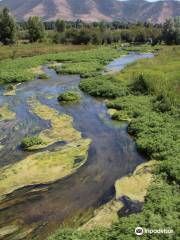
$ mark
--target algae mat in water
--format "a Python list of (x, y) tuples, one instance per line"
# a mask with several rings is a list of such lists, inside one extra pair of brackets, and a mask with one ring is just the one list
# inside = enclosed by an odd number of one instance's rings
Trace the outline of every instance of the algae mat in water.
[(15, 113), (10, 110), (8, 104), (3, 105), (5, 106), (0, 107), (0, 121), (5, 120), (11, 120), (15, 119), (16, 115)]
[(36, 114), (41, 118), (45, 120), (51, 120), (51, 128), (44, 131), (40, 134), (42, 139), (46, 141), (46, 146), (48, 146), (55, 142), (60, 141), (65, 141), (68, 143), (63, 146), (57, 147), (55, 151), (48, 151), (48, 150), (36, 153), (35, 153), (16, 163), (11, 165), (9, 165), (0, 169), (0, 195), (5, 195), (25, 186), (43, 183), (49, 183), (55, 181), (72, 173), (86, 161), (88, 149), (91, 142), (91, 139), (83, 139), (78, 131), (73, 128), (72, 122), (72, 118), (64, 114), (60, 114), (55, 110), (45, 105), (43, 105), (38, 102), (34, 102), (33, 106), (32, 111)]

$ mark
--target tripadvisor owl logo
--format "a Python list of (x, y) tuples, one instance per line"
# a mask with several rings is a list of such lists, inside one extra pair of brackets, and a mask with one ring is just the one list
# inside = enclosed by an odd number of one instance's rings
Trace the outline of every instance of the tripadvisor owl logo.
[(136, 227), (135, 230), (135, 234), (139, 236), (143, 235), (144, 232), (143, 228), (139, 227)]

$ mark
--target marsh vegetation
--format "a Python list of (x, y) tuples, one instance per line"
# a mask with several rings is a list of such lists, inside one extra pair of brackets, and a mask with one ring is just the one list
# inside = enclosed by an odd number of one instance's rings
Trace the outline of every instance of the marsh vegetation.
[[(21, 24), (20, 34), (17, 36), (17, 24), (6, 9), (0, 13), (0, 24), (8, 18), (11, 24), (11, 29), (4, 33), (0, 28), (0, 40), (4, 45), (16, 43), (19, 39), (38, 43), (7, 46), (0, 46), (0, 87), (0, 123), (2, 127), (0, 131), (0, 152), (2, 159), (0, 171), (0, 205), (1, 209), (0, 220), (2, 227), (0, 231), (1, 236), (14, 239), (18, 236), (33, 237), (40, 231), (39, 237), (47, 237), (47, 233), (63, 224), (60, 230), (48, 239), (53, 240), (77, 239), (82, 240), (102, 240), (134, 239), (134, 228), (139, 226), (151, 229), (168, 227), (174, 230), (175, 234), (168, 236), (157, 235), (153, 239), (171, 239), (176, 240), (179, 233), (178, 223), (180, 170), (180, 141), (179, 108), (180, 50), (179, 46), (154, 45), (164, 42), (170, 45), (179, 43), (179, 18), (167, 20), (164, 26), (158, 26), (138, 24), (131, 24), (125, 27), (116, 23), (89, 25), (79, 22), (75, 25), (58, 20), (54, 25), (49, 23), (43, 24), (39, 18), (33, 17), (26, 23)], [(105, 66), (114, 59), (134, 51), (139, 53), (150, 52), (155, 54), (154, 58), (138, 60), (126, 66), (128, 62), (124, 63), (120, 71), (109, 71)], [(122, 212), (128, 210), (123, 201), (124, 197), (133, 204), (137, 203), (141, 208), (134, 214), (123, 216)], [(116, 127), (106, 114), (107, 109), (112, 119), (125, 124), (120, 126)], [(104, 195), (111, 200), (99, 208), (99, 201), (104, 202)], [(113, 198), (109, 192), (114, 184), (117, 193)], [(87, 217), (83, 218), (92, 206), (98, 207)], [(147, 43), (143, 45), (131, 45), (132, 42)], [(78, 104), (57, 104), (61, 102), (75, 102)], [(48, 26), (54, 26), (51, 32), (45, 31)], [(59, 45), (54, 43), (69, 43), (74, 45)], [(37, 223), (25, 224), (37, 218)], [(49, 223), (53, 214), (55, 222)], [(136, 167), (145, 160), (150, 161)], [(126, 127), (132, 138), (126, 134)], [(10, 225), (6, 226), (7, 217)], [(136, 149), (132, 142), (136, 141)], [(91, 96), (99, 98), (94, 100)], [(78, 89), (78, 84), (83, 93)], [(149, 239), (147, 235), (143, 239)], [(41, 188), (42, 183), (45, 188)]]
[(78, 92), (68, 91), (70, 92), (61, 93), (58, 97), (58, 101), (61, 102), (76, 102), (80, 101), (81, 97), (79, 93)]

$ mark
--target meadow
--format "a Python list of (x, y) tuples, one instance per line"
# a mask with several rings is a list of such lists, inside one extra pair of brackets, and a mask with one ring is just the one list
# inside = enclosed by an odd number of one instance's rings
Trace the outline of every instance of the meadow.
[(50, 53), (69, 52), (76, 51), (87, 50), (95, 48), (95, 45), (73, 45), (67, 44), (69, 45), (61, 44), (55, 44), (47, 42), (48, 43), (44, 42), (40, 43), (36, 42), (38, 43), (32, 43), (34, 44), (29, 43), (23, 44), (25, 43), (19, 43), (12, 45), (4, 45), (0, 46), (0, 60), (9, 59), (13, 59), (22, 57), (22, 58), (26, 57), (30, 57), (38, 55), (46, 54)]
[[(123, 52), (117, 51), (116, 46), (101, 46), (94, 49), (88, 50), (83, 47), (81, 51), (74, 51), (68, 52), (68, 51), (56, 53), (39, 55), (31, 57), (12, 59), (8, 59), (0, 62), (0, 83), (12, 83), (23, 82), (33, 80), (39, 75), (41, 76), (39, 72), (39, 66), (53, 62), (65, 62), (62, 68), (58, 66), (56, 70), (61, 73), (74, 74), (79, 74), (83, 75), (84, 74), (88, 75), (98, 71), (103, 68), (103, 66), (114, 58), (119, 57)], [(72, 67), (68, 64), (68, 62), (72, 64)]]

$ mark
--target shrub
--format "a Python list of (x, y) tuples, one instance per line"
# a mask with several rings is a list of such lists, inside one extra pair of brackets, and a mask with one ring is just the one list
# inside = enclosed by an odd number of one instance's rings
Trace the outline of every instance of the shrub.
[(162, 94), (161, 94), (155, 99), (154, 104), (154, 109), (158, 111), (163, 112), (171, 111), (172, 109), (172, 103), (171, 103), (169, 98)]
[(94, 77), (81, 80), (80, 85), (81, 90), (82, 90), (89, 94), (93, 96), (101, 97), (114, 98), (127, 95), (128, 91), (128, 89), (124, 88), (123, 89), (119, 83), (118, 85), (118, 83), (114, 77), (110, 76), (99, 76), (101, 75)]
[(67, 102), (75, 102), (73, 101), (77, 102), (75, 101), (80, 101), (81, 97), (79, 93), (78, 92), (74, 92), (70, 91), (69, 92), (61, 93), (58, 98), (58, 101)]
[(148, 94), (149, 92), (149, 87), (143, 74), (144, 73), (142, 73), (138, 75), (135, 79), (131, 87), (131, 90), (136, 93), (144, 94)]
[(42, 139), (38, 136), (28, 136), (24, 137), (21, 143), (22, 148), (27, 149), (36, 145), (42, 145), (44, 143)]

